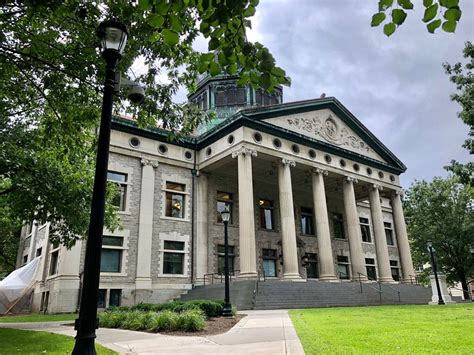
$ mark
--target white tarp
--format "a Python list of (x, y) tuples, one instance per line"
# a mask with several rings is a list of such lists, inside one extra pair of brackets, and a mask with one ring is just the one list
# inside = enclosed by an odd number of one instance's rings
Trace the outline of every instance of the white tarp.
[(36, 281), (36, 276), (39, 263), (41, 257), (37, 257), (27, 264), (11, 273), (4, 279), (0, 283), (0, 314), (4, 314), (14, 303), (24, 295), (26, 291), (32, 287)]

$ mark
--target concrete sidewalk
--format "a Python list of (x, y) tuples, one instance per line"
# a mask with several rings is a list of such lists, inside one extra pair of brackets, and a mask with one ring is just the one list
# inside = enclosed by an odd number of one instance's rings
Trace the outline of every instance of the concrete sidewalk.
[[(304, 354), (301, 344), (286, 310), (273, 310), (271, 311), (247, 311), (241, 312), (248, 315), (230, 330), (224, 334), (205, 336), (173, 336), (123, 330), (102, 328), (97, 330), (97, 341), (103, 345), (122, 354), (227, 354), (273, 354)], [(0, 327), (46, 331), (73, 336), (75, 332), (72, 327), (63, 326), (64, 322), (50, 322), (48, 323), (0, 323)]]

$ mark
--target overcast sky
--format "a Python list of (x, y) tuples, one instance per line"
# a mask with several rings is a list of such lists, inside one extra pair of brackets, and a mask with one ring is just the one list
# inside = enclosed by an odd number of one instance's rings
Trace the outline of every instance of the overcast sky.
[[(389, 38), (384, 35), (381, 28), (370, 27), (371, 16), (377, 11), (378, 0), (261, 0), (255, 16), (252, 20), (253, 29), (248, 35), (249, 40), (260, 42), (269, 48), (278, 63), (292, 79), (292, 86), (284, 89), (284, 102), (317, 98), (323, 93), (337, 98), (407, 166), (407, 172), (401, 176), (402, 185), (406, 188), (416, 179), (431, 180), (434, 176), (447, 175), (443, 168), (452, 158), (466, 163), (471, 157), (461, 146), (467, 136), (468, 128), (457, 116), (460, 106), (450, 100), (450, 94), (456, 91), (445, 72), (441, 63), (463, 61), (462, 54), (465, 40), (474, 40), (474, 1), (461, 0), (460, 4), (463, 14), (455, 34), (447, 34), (440, 29), (434, 34), (428, 33), (422, 19), (424, 9), (421, 0), (415, 0), (415, 11), (410, 12), (404, 24)], [(197, 47), (204, 47), (204, 42), (198, 41)]]
[(467, 135), (468, 129), (455, 114), (460, 110), (460, 106), (450, 100), (450, 94), (456, 90), (441, 66), (443, 62), (454, 63), (461, 60), (465, 40), (474, 40), (474, 1), (461, 1), (462, 18), (455, 34), (447, 34), (440, 30), (434, 35), (427, 32), (425, 25), (421, 20), (424, 9), (420, 1), (413, 1), (419, 10), (409, 14), (405, 23), (388, 39), (382, 32), (382, 28), (371, 28), (370, 23), (372, 14), (377, 12), (377, 0), (262, 0), (257, 9), (249, 39), (265, 44), (274, 55), (279, 65), (284, 68), (292, 79), (292, 87), (284, 89), (284, 102), (320, 97), (323, 92), (338, 99), (396, 155), (404, 162), (408, 169), (402, 176), (402, 185), (407, 188), (414, 179), (429, 179), (437, 175), (445, 175), (443, 168), (451, 159), (466, 161), (473, 158), (461, 146)]

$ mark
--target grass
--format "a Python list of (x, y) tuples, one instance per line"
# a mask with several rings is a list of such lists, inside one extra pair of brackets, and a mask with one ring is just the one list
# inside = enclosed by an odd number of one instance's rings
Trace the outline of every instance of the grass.
[(23, 315), (5, 316), (0, 316), (0, 323), (9, 323), (32, 322), (38, 322), (61, 321), (71, 321), (75, 320), (78, 316), (78, 314), (68, 313), (66, 314), (54, 314), (50, 315), (38, 314), (27, 314)]
[[(10, 354), (14, 353), (29, 354), (70, 354), (74, 346), (74, 338), (67, 336), (45, 332), (0, 328), (0, 354)], [(117, 354), (117, 353), (100, 345), (96, 344), (97, 353), (102, 355), (109, 354)]]
[(289, 313), (307, 355), (327, 353), (370, 354), (380, 353), (415, 354), (437, 353), (448, 354), (472, 354), (474, 347), (474, 304), (470, 305), (455, 305), (435, 306), (425, 305), (342, 308), (309, 309), (303, 310), (290, 310)]

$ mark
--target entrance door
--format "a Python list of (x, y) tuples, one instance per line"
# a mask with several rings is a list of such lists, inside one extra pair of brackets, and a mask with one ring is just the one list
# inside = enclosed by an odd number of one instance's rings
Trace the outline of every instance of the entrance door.
[(262, 252), (264, 273), (265, 277), (275, 277), (277, 276), (276, 257), (276, 250), (272, 249), (263, 249)]

